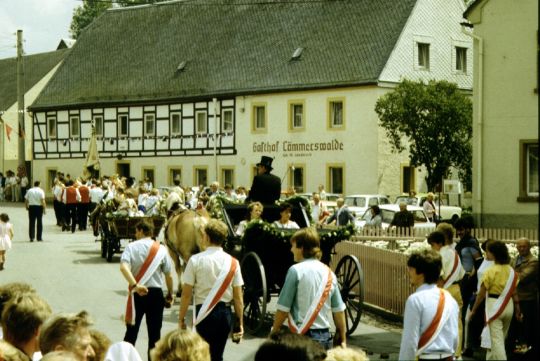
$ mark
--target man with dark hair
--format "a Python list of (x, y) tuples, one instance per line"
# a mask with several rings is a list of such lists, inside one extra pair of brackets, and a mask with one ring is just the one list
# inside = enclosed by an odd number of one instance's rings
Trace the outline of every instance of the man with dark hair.
[(404, 324), (399, 356), (399, 360), (428, 360), (437, 359), (450, 361), (454, 359), (454, 354), (458, 344), (458, 306), (456, 302), (448, 292), (437, 287), (436, 283), (439, 279), (442, 267), (441, 256), (436, 252), (430, 249), (425, 249), (419, 252), (411, 254), (407, 262), (408, 269), (412, 284), (418, 288), (406, 301), (404, 316)]
[(270, 338), (261, 345), (255, 355), (255, 361), (273, 361), (278, 360), (311, 361), (325, 361), (327, 354), (325, 350), (320, 344), (305, 336), (297, 334), (285, 332), (278, 332), (271, 335)]
[(86, 311), (82, 311), (77, 314), (60, 314), (55, 316), (45, 323), (40, 334), (39, 339), (40, 348), (43, 355), (56, 351), (69, 351), (76, 355), (78, 361), (86, 361), (95, 357), (95, 352), (91, 344), (92, 340), (89, 328), (92, 323)]
[(274, 204), (274, 202), (280, 198), (281, 192), (281, 180), (276, 176), (270, 173), (272, 170), (272, 164), (273, 158), (266, 156), (262, 156), (260, 161), (257, 165), (257, 174), (254, 178), (249, 194), (245, 202), (248, 204), (252, 202), (258, 201), (264, 204)]
[(181, 301), (179, 313), (179, 326), (183, 329), (187, 328), (185, 318), (193, 296), (195, 306), (193, 322), (198, 334), (208, 342), (212, 361), (223, 361), (223, 354), (227, 339), (232, 327), (232, 314), (229, 304), (233, 302), (237, 325), (232, 339), (239, 342), (243, 335), (243, 294), (242, 287), (244, 283), (238, 262), (235, 258), (223, 251), (222, 245), (228, 235), (228, 228), (222, 221), (215, 219), (210, 219), (204, 228), (202, 243), (203, 252), (191, 256), (182, 277), (183, 284)]
[(26, 192), (25, 197), (25, 205), (29, 215), (29, 234), (30, 242), (33, 242), (36, 235), (36, 221), (37, 223), (37, 240), (42, 242), (42, 232), (43, 228), (42, 221), (43, 214), (47, 213), (46, 212), (45, 192), (39, 187), (41, 182), (35, 180), (34, 187)]
[[(164, 307), (170, 307), (173, 301), (172, 294), (173, 287), (172, 268), (172, 263), (167, 254), (166, 248), (157, 241), (151, 239), (153, 232), (153, 225), (146, 222), (139, 222), (136, 227), (135, 233), (136, 241), (128, 244), (122, 254), (120, 270), (127, 281), (129, 293), (125, 319), (127, 329), (123, 340), (135, 345), (142, 318), (146, 315), (146, 319), (148, 334), (148, 352), (152, 349), (161, 336), (161, 331)], [(168, 292), (165, 299), (163, 295), (163, 279), (162, 274), (164, 275)]]

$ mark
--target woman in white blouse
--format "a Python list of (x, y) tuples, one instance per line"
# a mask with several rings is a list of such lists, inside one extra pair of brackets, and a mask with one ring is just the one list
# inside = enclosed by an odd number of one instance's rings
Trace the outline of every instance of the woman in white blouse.
[(292, 206), (290, 203), (284, 202), (280, 205), (280, 219), (275, 221), (273, 224), (276, 228), (285, 229), (300, 229), (299, 225), (295, 222), (290, 220), (291, 215), (292, 211)]
[(248, 205), (248, 217), (247, 219), (240, 222), (236, 231), (236, 235), (241, 237), (244, 233), (249, 222), (256, 219), (260, 219), (261, 216), (263, 211), (263, 207), (262, 203), (258, 202), (253, 202)]

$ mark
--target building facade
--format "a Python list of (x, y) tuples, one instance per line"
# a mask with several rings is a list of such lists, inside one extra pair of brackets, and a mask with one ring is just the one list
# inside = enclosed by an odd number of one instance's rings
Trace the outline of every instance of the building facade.
[(474, 62), (473, 139), (473, 211), (484, 227), (515, 227), (538, 228), (538, 194), (539, 190), (538, 171), (538, 0), (522, 0), (496, 1), (480, 0), (472, 3), (464, 14), (474, 27), (474, 47), (476, 56)]
[(370, 2), (358, 1), (268, 2), (251, 0), (219, 2), (221, 7), (195, 2), (174, 2), (108, 11), (85, 31), (52, 81), (32, 106), (34, 117), (34, 172), (50, 183), (57, 169), (76, 175), (82, 173), (92, 123), (96, 128), (102, 173), (128, 175), (141, 179), (149, 176), (157, 186), (170, 184), (177, 175), (186, 186), (204, 184), (217, 180), (222, 184), (250, 186), (256, 164), (262, 154), (274, 157), (274, 173), (283, 179), (283, 190), (293, 186), (297, 192), (312, 192), (322, 183), (329, 193), (382, 193), (392, 195), (424, 188), (422, 171), (409, 167), (407, 154), (393, 154), (374, 110), (376, 100), (405, 78), (418, 80), (443, 79), (455, 82), (465, 91), (470, 90), (472, 82), (472, 43), (470, 37), (461, 32), (460, 23), (464, 9), (461, 0), (414, 0)]

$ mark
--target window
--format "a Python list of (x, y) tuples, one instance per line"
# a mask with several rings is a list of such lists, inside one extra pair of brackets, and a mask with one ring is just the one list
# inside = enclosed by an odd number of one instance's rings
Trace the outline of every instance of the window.
[(54, 139), (57, 137), (56, 118), (54, 117), (50, 117), (48, 118), (47, 119), (47, 124), (48, 138), (50, 139)]
[(143, 167), (142, 170), (142, 178), (143, 182), (147, 177), (153, 185), (154, 187), (156, 186), (155, 181), (155, 169), (152, 167)]
[(147, 114), (145, 115), (144, 128), (144, 132), (145, 136), (154, 136), (155, 134), (155, 115), (153, 114)]
[(428, 70), (430, 67), (430, 44), (426, 43), (417, 43), (418, 49), (418, 68)]
[(182, 172), (181, 168), (170, 168), (169, 171), (169, 180), (168, 184), (170, 185), (174, 184), (174, 180), (179, 180), (181, 185), (182, 183)]
[(70, 119), (69, 123), (70, 125), (70, 137), (79, 137), (80, 132), (79, 125), (79, 117), (77, 116), (71, 116)]
[(456, 71), (462, 72), (465, 73), (467, 72), (467, 48), (463, 47), (457, 47), (455, 48), (456, 54)]
[(233, 188), (234, 186), (234, 169), (232, 168), (222, 168), (221, 171), (221, 176), (220, 183), (223, 185), (231, 185)]
[(415, 184), (415, 167), (413, 167), (406, 165), (402, 165), (401, 168), (401, 193), (408, 193), (412, 190), (415, 190), (416, 185)]
[(95, 132), (96, 135), (99, 136), (103, 136), (103, 117), (101, 116), (94, 116), (93, 121)]
[(520, 196), (517, 201), (538, 201), (539, 191), (538, 164), (539, 161), (538, 156), (538, 140), (522, 140), (520, 143), (520, 157), (521, 161), (520, 168)]
[(230, 109), (226, 109), (222, 111), (222, 132), (232, 132), (233, 130), (233, 111)]
[(196, 124), (196, 133), (199, 134), (203, 133), (207, 133), (207, 112), (205, 111), (197, 111), (196, 114), (196, 120), (195, 118)]
[(289, 129), (293, 131), (297, 130), (301, 130), (305, 128), (304, 115), (304, 106), (303, 102), (289, 102)]
[(290, 176), (290, 180), (289, 184), (293, 187), (297, 194), (298, 193), (303, 193), (305, 192), (304, 181), (304, 168), (301, 166), (296, 165), (289, 168), (291, 169)]
[(171, 113), (170, 124), (170, 131), (171, 135), (180, 135), (181, 133), (181, 114), (179, 113)]
[(119, 115), (118, 118), (118, 136), (128, 136), (128, 116), (126, 115)]
[(343, 109), (343, 100), (333, 100), (329, 101), (329, 127), (332, 128), (343, 128), (344, 124)]
[(343, 194), (344, 192), (344, 170), (343, 166), (328, 166), (328, 177), (330, 193), (334, 193)]
[(194, 173), (194, 184), (198, 185), (202, 185), (206, 186), (208, 181), (207, 174), (208, 173), (207, 168), (202, 168), (196, 167)]
[(266, 119), (266, 105), (262, 104), (255, 104), (254, 106), (253, 104), (252, 123), (252, 130), (255, 131), (265, 131), (267, 122)]

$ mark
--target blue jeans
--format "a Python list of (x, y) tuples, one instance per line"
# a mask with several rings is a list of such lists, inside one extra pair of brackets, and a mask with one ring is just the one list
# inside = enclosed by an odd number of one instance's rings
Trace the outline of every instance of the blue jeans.
[(333, 346), (333, 340), (331, 335), (328, 329), (309, 329), (311, 330), (307, 331), (305, 335), (309, 337), (323, 346), (325, 350), (330, 350)]
[[(222, 361), (225, 346), (232, 327), (232, 316), (231, 307), (220, 301), (205, 319), (196, 326), (197, 333), (206, 341), (207, 341), (210, 347), (211, 361)], [(196, 309), (198, 313), (202, 305), (197, 305)]]

